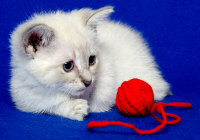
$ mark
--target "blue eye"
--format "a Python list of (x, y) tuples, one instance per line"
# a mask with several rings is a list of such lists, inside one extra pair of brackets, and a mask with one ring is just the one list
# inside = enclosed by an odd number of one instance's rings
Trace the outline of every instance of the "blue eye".
[(92, 54), (89, 58), (89, 64), (90, 66), (95, 64), (96, 60), (96, 57), (93, 55)]
[(63, 69), (67, 72), (69, 72), (73, 69), (74, 65), (73, 61), (70, 61), (63, 64)]

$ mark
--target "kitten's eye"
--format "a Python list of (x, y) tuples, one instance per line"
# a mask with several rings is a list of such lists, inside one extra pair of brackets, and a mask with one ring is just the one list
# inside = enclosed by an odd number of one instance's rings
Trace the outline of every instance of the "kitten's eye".
[(89, 57), (89, 64), (90, 66), (95, 64), (96, 60), (96, 57), (93, 55)]
[(73, 61), (70, 61), (63, 64), (63, 69), (67, 72), (69, 72), (73, 69), (74, 65)]

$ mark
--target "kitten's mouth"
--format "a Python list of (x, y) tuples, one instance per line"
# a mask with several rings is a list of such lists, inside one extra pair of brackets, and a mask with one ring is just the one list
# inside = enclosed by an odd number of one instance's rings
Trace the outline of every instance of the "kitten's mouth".
[(80, 88), (82, 89), (78, 89), (77, 92), (81, 92), (85, 90), (87, 88)]
[(85, 88), (81, 88), (81, 89), (76, 90), (70, 93), (69, 94), (74, 97), (77, 97), (84, 96), (85, 92), (86, 94)]
[(92, 86), (90, 85), (91, 86), (81, 88), (74, 91), (75, 92), (70, 94), (73, 96), (85, 96), (83, 95), (88, 94)]
[(92, 87), (92, 82), (91, 84), (87, 86), (82, 86), (80, 87), (76, 86), (78, 87), (71, 86), (67, 86), (62, 88), (61, 91), (72, 96), (76, 96), (75, 97), (79, 96), (83, 96), (88, 93), (89, 93), (89, 92), (93, 86)]

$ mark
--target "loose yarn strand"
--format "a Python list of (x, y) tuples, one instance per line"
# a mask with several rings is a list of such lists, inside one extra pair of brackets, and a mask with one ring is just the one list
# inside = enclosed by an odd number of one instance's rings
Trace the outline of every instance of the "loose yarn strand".
[[(188, 103), (183, 103), (176, 102), (172, 103), (157, 103), (153, 104), (153, 106), (151, 112), (152, 115), (155, 119), (156, 120), (161, 123), (160, 125), (155, 128), (154, 128), (150, 130), (141, 130), (135, 127), (135, 125), (127, 123), (125, 123), (117, 121), (93, 121), (89, 122), (88, 127), (89, 131), (90, 130), (97, 127), (104, 127), (112, 125), (118, 125), (129, 128), (133, 129), (136, 132), (142, 135), (147, 134), (152, 134), (160, 130), (166, 126), (168, 124), (176, 124), (180, 122), (181, 120), (182, 119), (178, 116), (173, 114), (167, 113), (164, 111), (164, 107), (170, 106), (173, 107), (192, 107), (192, 104)], [(161, 113), (163, 120), (157, 117), (155, 114), (156, 110), (160, 115)], [(175, 120), (169, 121), (167, 121), (167, 116), (174, 118), (175, 118)]]

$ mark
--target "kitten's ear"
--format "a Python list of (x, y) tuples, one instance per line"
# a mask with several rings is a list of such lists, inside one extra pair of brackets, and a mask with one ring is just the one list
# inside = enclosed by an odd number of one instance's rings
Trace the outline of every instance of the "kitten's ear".
[(23, 38), (23, 44), (25, 48), (25, 52), (30, 55), (34, 55), (34, 53), (36, 53), (38, 51), (39, 47), (44, 47), (48, 46), (54, 37), (54, 33), (51, 28), (45, 25), (41, 24), (40, 25), (36, 25), (30, 28), (24, 33)]
[(111, 6), (106, 6), (108, 7), (104, 7), (97, 10), (93, 10), (89, 12), (86, 18), (86, 25), (91, 29), (95, 31), (96, 31), (96, 28), (99, 23), (104, 20), (113, 12), (114, 12), (113, 7)]

